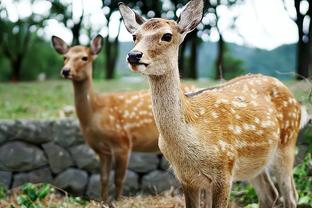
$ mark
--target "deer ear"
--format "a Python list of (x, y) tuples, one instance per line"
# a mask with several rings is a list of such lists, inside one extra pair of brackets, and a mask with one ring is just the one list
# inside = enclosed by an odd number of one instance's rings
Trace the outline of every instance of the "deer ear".
[(64, 54), (68, 52), (69, 48), (69, 46), (60, 38), (56, 36), (52, 36), (52, 44), (56, 51), (60, 54)]
[(189, 1), (180, 15), (178, 20), (177, 22), (180, 29), (180, 33), (182, 34), (186, 34), (194, 30), (201, 21), (203, 17), (204, 9), (204, 0), (191, 0), (190, 3)]
[(136, 32), (136, 31), (139, 27), (141, 25), (145, 22), (145, 19), (141, 16), (131, 9), (126, 5), (124, 3), (120, 2), (119, 5), (119, 10), (122, 17), (123, 18), (126, 29), (132, 34)]
[(92, 40), (91, 45), (91, 50), (93, 55), (95, 55), (99, 54), (101, 50), (103, 45), (102, 42), (103, 39), (101, 35), (98, 35)]

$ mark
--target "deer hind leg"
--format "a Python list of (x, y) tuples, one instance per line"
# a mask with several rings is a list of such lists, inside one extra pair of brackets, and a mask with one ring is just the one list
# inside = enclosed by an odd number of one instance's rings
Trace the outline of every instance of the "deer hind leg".
[(111, 168), (112, 160), (112, 155), (107, 152), (106, 154), (99, 154), (100, 160), (100, 172), (101, 190), (101, 198), (105, 203), (108, 202), (108, 193), (109, 177)]
[(278, 192), (273, 183), (267, 171), (265, 169), (264, 171), (254, 178), (248, 181), (252, 184), (256, 191), (258, 197), (259, 203), (259, 207), (262, 208), (273, 208), (278, 198)]
[(204, 189), (202, 189), (201, 194), (201, 202), (202, 208), (211, 208), (212, 206), (212, 187), (210, 184), (210, 186)]
[(224, 178), (219, 178), (216, 184), (214, 181), (212, 191), (212, 207), (215, 208), (224, 208), (228, 207), (229, 203), (230, 192), (231, 190), (231, 185), (232, 181), (228, 179)]
[(185, 202), (186, 208), (199, 208), (200, 206), (200, 188), (195, 187), (191, 187), (187, 185), (182, 185), (183, 190), (185, 198)]
[(286, 146), (288, 147), (283, 147), (278, 150), (278, 154), (274, 160), (273, 169), (274, 174), (277, 180), (277, 181), (281, 195), (283, 198), (284, 207), (287, 208), (291, 208), (296, 207), (297, 197), (298, 197), (293, 178), (292, 172), (294, 160), (294, 156), (295, 146)]
[(122, 149), (119, 149), (114, 152), (115, 160), (115, 176), (114, 180), (115, 184), (115, 199), (118, 200), (122, 194), (123, 188), (123, 186), (127, 169), (128, 164), (129, 156), (130, 149), (126, 148)]

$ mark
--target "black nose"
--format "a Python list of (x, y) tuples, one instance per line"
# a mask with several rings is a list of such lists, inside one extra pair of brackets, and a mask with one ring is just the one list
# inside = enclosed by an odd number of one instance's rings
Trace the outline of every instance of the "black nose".
[(69, 76), (70, 72), (70, 69), (66, 68), (62, 69), (62, 74), (65, 78)]
[(143, 55), (143, 53), (139, 51), (135, 50), (131, 51), (128, 54), (128, 56), (127, 61), (131, 64), (139, 64), (141, 59)]

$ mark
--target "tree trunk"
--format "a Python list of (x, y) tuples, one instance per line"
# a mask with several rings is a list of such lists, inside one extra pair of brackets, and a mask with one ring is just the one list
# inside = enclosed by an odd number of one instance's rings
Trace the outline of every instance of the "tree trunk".
[(300, 4), (301, 0), (295, 0), (295, 5), (297, 16), (296, 22), (298, 29), (298, 39), (296, 57), (296, 74), (297, 72), (296, 78), (301, 80), (304, 76), (306, 79), (309, 75), (308, 70), (309, 70), (310, 60), (309, 62), (310, 56), (310, 51), (309, 42), (312, 42), (309, 39), (311, 35), (309, 33), (305, 40), (304, 40), (305, 35), (303, 31), (303, 21), (304, 17), (300, 12)]
[(225, 43), (224, 42), (223, 37), (220, 32), (219, 35), (220, 37), (218, 43), (218, 47), (216, 63), (216, 79), (223, 79), (223, 75), (224, 61), (224, 47)]
[(197, 48), (198, 44), (197, 35), (197, 29), (192, 32), (191, 47), (190, 65), (190, 69), (189, 78), (196, 79), (198, 78), (197, 69)]
[(80, 35), (81, 26), (83, 18), (83, 14), (82, 14), (78, 23), (75, 23), (72, 29), (73, 38), (73, 42), (72, 45), (79, 45), (80, 43), (79, 39)]
[(181, 45), (180, 49), (179, 50), (179, 63), (178, 61), (179, 67), (180, 77), (183, 78), (185, 78), (186, 74), (185, 73), (185, 54), (186, 42), (184, 41)]
[(13, 82), (18, 82), (20, 79), (20, 73), (22, 64), (22, 60), (21, 58), (17, 58), (15, 59), (10, 61), (12, 72), (10, 80)]
[(105, 50), (106, 62), (105, 79), (113, 79), (115, 74), (115, 71), (118, 59), (119, 53), (119, 37), (121, 26), (121, 21), (120, 19), (119, 24), (118, 33), (114, 40), (110, 42), (109, 35), (105, 38)]

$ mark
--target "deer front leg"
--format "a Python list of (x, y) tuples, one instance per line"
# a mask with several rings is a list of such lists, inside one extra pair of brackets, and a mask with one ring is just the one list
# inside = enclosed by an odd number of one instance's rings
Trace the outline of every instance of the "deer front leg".
[(195, 187), (191, 187), (187, 185), (182, 185), (183, 190), (185, 198), (185, 202), (186, 208), (199, 208), (200, 206), (200, 188)]
[(109, 178), (111, 167), (112, 159), (112, 155), (110, 154), (101, 154), (99, 155), (100, 159), (100, 171), (101, 189), (101, 198), (105, 203), (108, 202), (108, 192)]
[(224, 208), (228, 207), (229, 202), (229, 198), (230, 194), (231, 186), (232, 181), (230, 179), (223, 177), (219, 177), (216, 182), (213, 182), (212, 199), (212, 207), (215, 208)]
[(118, 200), (122, 194), (123, 188), (123, 184), (124, 182), (127, 169), (129, 157), (130, 148), (126, 148), (124, 149), (119, 149), (114, 152), (115, 160), (115, 199)]
[(273, 183), (267, 171), (265, 169), (264, 171), (254, 178), (250, 180), (250, 182), (254, 187), (256, 191), (258, 198), (259, 204), (259, 208), (273, 208), (278, 198), (278, 192)]

